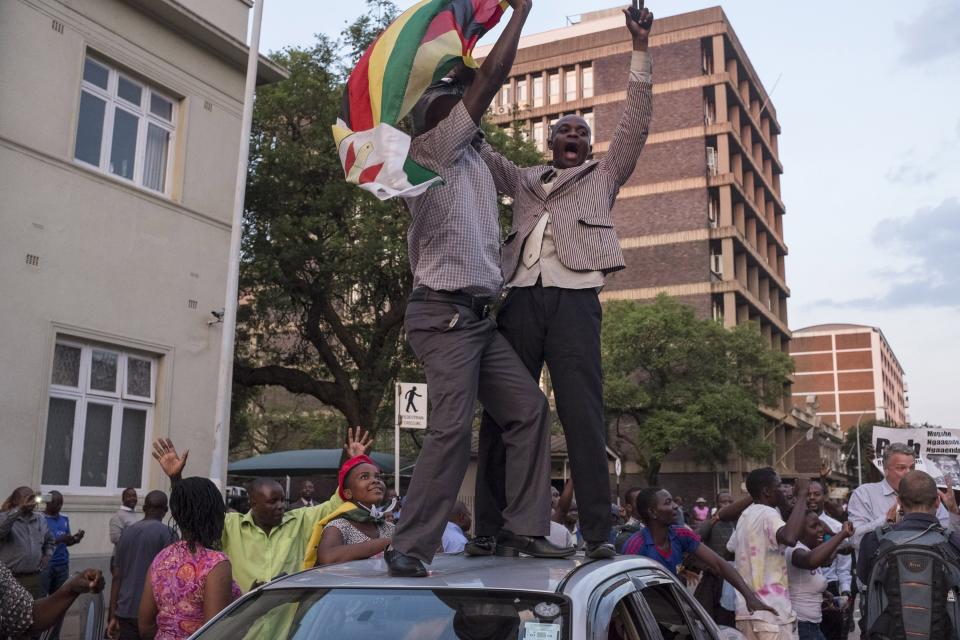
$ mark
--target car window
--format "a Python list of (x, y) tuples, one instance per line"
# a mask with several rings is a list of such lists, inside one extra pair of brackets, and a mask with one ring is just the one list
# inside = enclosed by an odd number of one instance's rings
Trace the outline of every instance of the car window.
[(709, 640), (709, 635), (703, 625), (699, 621), (695, 613), (676, 591), (674, 585), (670, 582), (665, 581), (660, 583), (648, 584), (640, 589), (639, 593), (649, 608), (664, 640), (683, 640), (688, 639)]
[(607, 635), (608, 640), (654, 640), (644, 627), (643, 618), (637, 609), (632, 594), (621, 599), (614, 609)]
[(263, 638), (294, 640), (310, 640), (328, 638), (365, 640), (382, 637), (400, 640), (452, 640), (481, 638), (493, 640), (563, 640), (568, 637), (569, 605), (565, 599), (555, 595), (468, 590), (391, 589), (270, 589), (256, 593), (229, 611), (197, 636), (204, 640), (251, 640)]

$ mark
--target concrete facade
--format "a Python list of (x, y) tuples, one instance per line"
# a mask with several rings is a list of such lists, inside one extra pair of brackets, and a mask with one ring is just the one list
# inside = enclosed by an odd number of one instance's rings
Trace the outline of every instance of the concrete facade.
[(880, 328), (851, 324), (827, 324), (795, 330), (790, 352), (796, 365), (795, 382), (792, 389), (794, 406), (807, 403), (812, 396), (818, 405), (817, 415), (838, 425), (845, 430), (865, 420), (889, 420), (900, 426), (909, 422), (909, 409), (908, 387), (904, 379), (905, 373)]
[[(609, 276), (601, 299), (652, 300), (663, 291), (691, 306), (701, 318), (713, 318), (728, 327), (754, 320), (773, 349), (787, 353), (791, 333), (788, 326), (785, 260), (787, 249), (782, 232), (785, 208), (780, 195), (779, 124), (776, 111), (722, 9), (717, 7), (656, 19), (650, 39), (654, 86), (654, 116), (649, 138), (632, 177), (619, 193), (613, 214), (628, 268)], [(593, 125), (595, 157), (606, 152), (621, 113), (632, 48), (620, 8), (582, 14), (579, 24), (522, 38), (511, 76), (492, 105), (491, 118), (504, 128), (515, 122), (543, 151), (550, 124), (563, 114), (578, 113)], [(663, 467), (663, 484), (681, 483), (684, 497), (708, 496), (725, 487), (739, 491), (744, 474), (759, 463), (732, 458), (720, 471), (709, 471), (674, 452)], [(779, 406), (762, 409), (771, 423), (766, 430), (776, 452), (766, 464), (778, 462), (780, 472), (793, 474), (797, 424), (786, 399)], [(477, 49), (478, 59), (490, 49)]]
[[(190, 468), (198, 475), (209, 471), (221, 325), (209, 325), (210, 311), (223, 307), (246, 59), (245, 37), (249, 3), (245, 0), (5, 0), (0, 6), (0, 224), (0, 326), (4, 339), (0, 344), (0, 424), (5, 442), (0, 452), (4, 497), (19, 485), (61, 490), (73, 529), (86, 529), (87, 536), (71, 553), (78, 557), (109, 554), (108, 520), (127, 484), (144, 492), (170, 487), (149, 456), (150, 440), (165, 435), (190, 452)], [(260, 82), (281, 80), (285, 72), (271, 63), (260, 65)]]

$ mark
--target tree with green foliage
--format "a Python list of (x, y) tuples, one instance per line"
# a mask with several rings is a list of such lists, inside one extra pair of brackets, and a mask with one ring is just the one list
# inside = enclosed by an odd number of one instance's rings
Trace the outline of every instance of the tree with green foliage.
[(758, 410), (759, 405), (775, 406), (782, 398), (793, 364), (788, 355), (772, 350), (754, 324), (744, 324), (728, 330), (715, 321), (698, 319), (691, 308), (663, 294), (650, 304), (618, 301), (606, 303), (602, 331), (605, 404), (612, 423), (611, 443), (622, 455), (637, 462), (650, 483), (655, 484), (665, 457), (679, 448), (690, 453), (698, 462), (716, 464), (724, 462), (733, 450), (754, 458), (769, 454), (769, 446), (762, 440), (763, 417)]
[[(237, 445), (264, 427), (263, 413), (255, 410), (249, 388), (279, 386), (294, 394), (306, 394), (341, 413), (349, 425), (361, 425), (373, 431), (392, 424), (392, 385), (400, 376), (422, 376), (402, 337), (403, 317), (412, 285), (405, 238), (410, 214), (401, 199), (383, 201), (345, 181), (329, 127), (338, 117), (346, 76), (368, 44), (398, 13), (389, 0), (368, 0), (367, 12), (345, 30), (340, 43), (319, 35), (314, 47), (285, 49), (271, 58), (289, 70), (289, 79), (259, 88), (254, 113), (243, 237), (237, 347), (233, 380), (245, 402), (234, 415), (237, 435), (230, 440)], [(519, 163), (530, 162), (532, 145), (513, 135), (487, 129), (507, 155)]]

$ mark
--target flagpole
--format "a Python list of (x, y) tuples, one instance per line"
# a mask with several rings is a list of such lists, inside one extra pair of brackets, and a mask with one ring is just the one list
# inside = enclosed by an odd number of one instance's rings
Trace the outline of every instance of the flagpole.
[(230, 422), (232, 380), (238, 298), (239, 264), (250, 138), (257, 75), (259, 43), (263, 12), (264, 0), (255, 0), (247, 64), (236, 179), (226, 290), (223, 317), (216, 403), (214, 442), (209, 476), (222, 490), (226, 485), (227, 446)]

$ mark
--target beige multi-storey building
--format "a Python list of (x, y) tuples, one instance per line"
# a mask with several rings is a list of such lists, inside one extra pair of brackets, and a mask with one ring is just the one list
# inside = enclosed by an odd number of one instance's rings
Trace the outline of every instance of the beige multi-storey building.
[[(0, 333), (0, 426), (4, 440), (0, 452), (3, 498), (19, 485), (62, 492), (73, 527), (88, 533), (73, 555), (94, 556), (110, 553), (107, 524), (125, 486), (141, 492), (169, 486), (150, 458), (150, 439), (167, 435), (192, 452), (190, 466), (205, 475), (210, 466), (221, 328), (209, 313), (223, 306), (242, 108), (249, 4), (247, 0), (4, 0), (0, 5), (0, 213)], [(280, 80), (286, 72), (263, 59), (259, 71), (261, 83)]]
[(839, 425), (845, 430), (865, 420), (888, 420), (900, 426), (909, 422), (909, 400), (904, 370), (881, 330), (875, 327), (852, 324), (824, 324), (796, 330), (790, 347), (796, 368), (794, 384), (792, 388), (794, 405), (798, 407), (815, 399), (818, 417)]
[[(717, 319), (728, 327), (754, 320), (773, 348), (788, 354), (789, 340), (785, 262), (787, 250), (783, 234), (784, 204), (780, 196), (779, 124), (773, 104), (721, 7), (656, 19), (649, 42), (654, 71), (654, 116), (651, 131), (633, 176), (620, 191), (613, 215), (628, 267), (610, 276), (601, 299), (653, 300), (662, 291), (693, 307), (700, 317)], [(493, 103), (491, 117), (501, 127), (516, 122), (544, 153), (550, 125), (563, 114), (578, 113), (592, 125), (595, 155), (605, 154), (621, 114), (632, 46), (619, 8), (583, 14), (576, 25), (522, 37), (511, 75)], [(749, 464), (737, 459), (716, 473), (676, 456), (662, 470), (688, 499), (693, 491), (710, 492), (724, 486), (738, 487)], [(760, 409), (771, 421), (766, 433), (777, 451), (770, 461), (786, 474), (792, 473), (797, 421), (785, 400), (780, 406)], [(490, 48), (480, 48), (476, 57), (484, 56)]]

